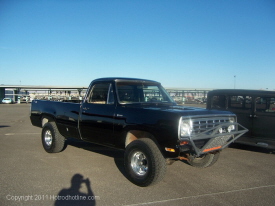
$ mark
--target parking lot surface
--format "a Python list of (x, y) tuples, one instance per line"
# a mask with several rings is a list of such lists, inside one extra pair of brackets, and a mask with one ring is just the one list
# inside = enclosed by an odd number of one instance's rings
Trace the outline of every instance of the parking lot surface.
[(191, 206), (208, 205), (248, 205), (275, 205), (275, 155), (265, 150), (243, 146), (235, 146), (224, 150), (221, 154), (218, 162), (211, 167), (203, 169), (194, 168), (183, 162), (177, 162), (167, 168), (167, 172), (163, 181), (154, 186), (143, 188), (137, 186), (128, 181), (125, 175), (123, 164), (123, 152), (89, 143), (73, 140), (68, 140), (67, 148), (61, 153), (50, 154), (45, 152), (41, 143), (41, 129), (31, 125), (29, 118), (30, 104), (18, 104), (6, 105), (0, 104), (0, 183), (1, 187), (0, 194), (0, 205), (132, 205), (148, 205), (152, 206), (161, 205), (186, 205)]

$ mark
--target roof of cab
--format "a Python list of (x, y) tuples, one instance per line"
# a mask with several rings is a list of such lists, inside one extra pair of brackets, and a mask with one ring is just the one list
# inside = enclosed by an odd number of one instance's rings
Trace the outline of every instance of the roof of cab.
[(275, 96), (275, 91), (258, 90), (241, 89), (216, 89), (218, 90), (214, 90), (207, 93), (210, 95), (220, 94), (229, 95), (247, 95), (251, 96), (260, 95), (271, 95)]
[(144, 79), (134, 78), (118, 77), (107, 77), (103, 78), (99, 78), (94, 80), (95, 81), (117, 81), (115, 82), (124, 81), (128, 81), (143, 82), (150, 82), (159, 83), (159, 82), (152, 80)]

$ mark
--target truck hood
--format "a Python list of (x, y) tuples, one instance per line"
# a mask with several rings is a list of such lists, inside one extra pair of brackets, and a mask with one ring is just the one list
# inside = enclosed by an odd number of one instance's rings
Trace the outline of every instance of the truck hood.
[(182, 116), (190, 115), (190, 116), (194, 115), (198, 116), (209, 115), (218, 115), (229, 114), (233, 114), (233, 113), (228, 111), (212, 110), (207, 109), (198, 107), (185, 106), (171, 105), (173, 106), (161, 105), (134, 105), (127, 105), (127, 107), (138, 107), (141, 109), (142, 109), (161, 112), (172, 113)]

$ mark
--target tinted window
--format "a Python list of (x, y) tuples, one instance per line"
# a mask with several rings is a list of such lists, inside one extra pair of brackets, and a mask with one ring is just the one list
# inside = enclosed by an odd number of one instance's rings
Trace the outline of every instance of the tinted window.
[(259, 112), (275, 112), (275, 98), (265, 97), (258, 97), (255, 99), (256, 105), (256, 111)]
[(229, 96), (228, 99), (228, 108), (243, 109), (250, 109), (252, 105), (252, 97), (248, 96)]
[(211, 108), (216, 109), (226, 109), (226, 96), (224, 95), (215, 95), (217, 96), (213, 96), (212, 99), (212, 104)]

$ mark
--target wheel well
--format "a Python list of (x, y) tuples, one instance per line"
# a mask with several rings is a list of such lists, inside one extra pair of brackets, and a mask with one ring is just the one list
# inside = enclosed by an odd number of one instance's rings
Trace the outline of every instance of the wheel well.
[(51, 117), (47, 116), (42, 116), (41, 120), (42, 128), (47, 122), (51, 122), (55, 120)]
[(128, 144), (137, 139), (142, 138), (149, 138), (153, 140), (155, 142), (156, 142), (154, 136), (150, 133), (145, 131), (137, 130), (132, 130), (128, 131), (128, 132), (125, 139), (125, 148), (126, 148)]

